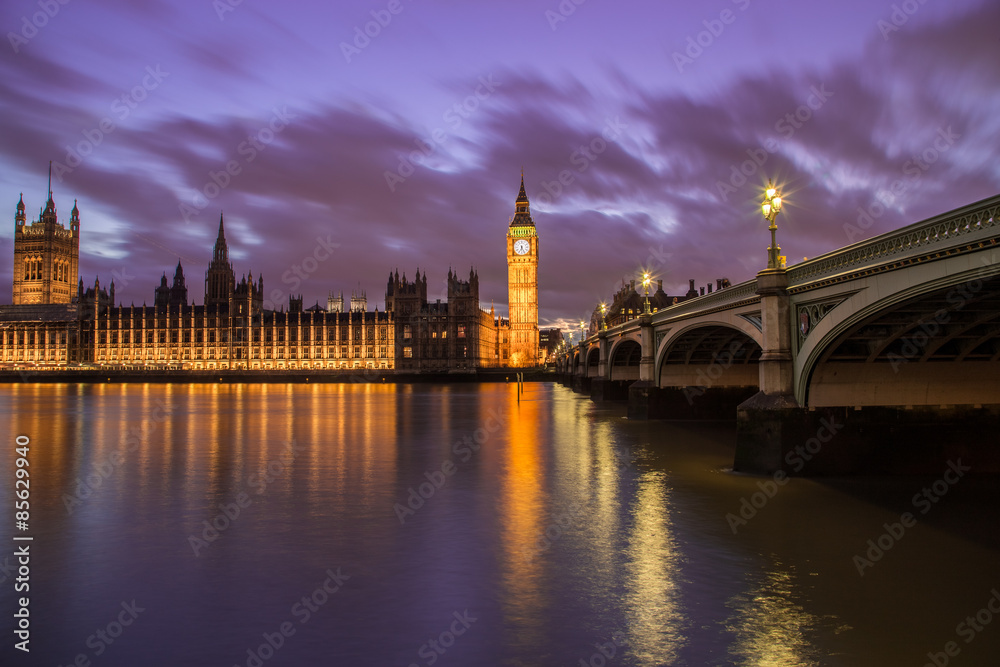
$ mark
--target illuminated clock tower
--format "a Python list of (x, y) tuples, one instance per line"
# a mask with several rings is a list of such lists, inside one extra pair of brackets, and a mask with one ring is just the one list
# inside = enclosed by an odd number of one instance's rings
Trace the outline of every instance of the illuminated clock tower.
[(520, 191), (515, 203), (516, 211), (510, 223), (507, 234), (508, 292), (510, 327), (510, 367), (529, 367), (537, 365), (539, 340), (538, 323), (538, 238), (536, 228), (529, 212), (529, 202), (525, 190), (522, 172)]

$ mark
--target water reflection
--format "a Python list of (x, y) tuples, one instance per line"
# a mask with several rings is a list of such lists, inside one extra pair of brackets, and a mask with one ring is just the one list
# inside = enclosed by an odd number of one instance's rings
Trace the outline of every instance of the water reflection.
[(646, 473), (639, 479), (636, 498), (631, 511), (631, 524), (628, 535), (626, 601), (629, 649), (643, 664), (672, 664), (684, 642), (685, 619), (679, 608), (678, 580), (681, 576), (676, 541), (672, 535), (668, 483), (663, 473)]
[(504, 556), (500, 564), (502, 585), (504, 589), (503, 603), (508, 639), (515, 647), (536, 647), (543, 644), (546, 628), (541, 621), (547, 602), (542, 592), (542, 561), (535, 557), (539, 540), (546, 530), (546, 477), (543, 472), (543, 453), (540, 445), (544, 440), (539, 402), (533, 392), (518, 400), (515, 386), (508, 385), (504, 403), (506, 444), (506, 456), (503, 460), (500, 505), (503, 509), (501, 517), (501, 539)]
[[(847, 664), (920, 664), (920, 657), (953, 637), (955, 622), (979, 609), (995, 582), (996, 550), (923, 526), (914, 529), (873, 577), (857, 578), (851, 552), (898, 511), (858, 502), (834, 487), (794, 481), (735, 536), (724, 518), (757, 488), (755, 479), (718, 473), (732, 450), (717, 430), (628, 421), (619, 407), (598, 406), (556, 386), (529, 384), (519, 403), (514, 385), (52, 385), (0, 385), (0, 420), (32, 438), (32, 523), (35, 533), (32, 590), (44, 638), (34, 658), (41, 664), (66, 664), (122, 600), (137, 599), (151, 611), (99, 659), (101, 665), (174, 664), (246, 664), (246, 648), (288, 616), (290, 604), (316, 588), (327, 568), (342, 566), (352, 579), (267, 665), (329, 664), (332, 656), (351, 666), (428, 664), (418, 651), (465, 610), (479, 619), (440, 659), (442, 665), (577, 665), (616, 637), (625, 641), (607, 667), (719, 664), (776, 666), (826, 664), (835, 653)], [(254, 501), (197, 554), (188, 541), (243, 492)], [(975, 515), (983, 506), (959, 503), (971, 480), (934, 508), (939, 527)], [(447, 461), (454, 469), (403, 523), (393, 508), (440, 471)], [(962, 649), (963, 663), (991, 664), (1000, 636), (990, 630)], [(948, 609), (931, 614), (910, 599), (932, 600)], [(13, 498), (10, 475), (0, 477), (0, 499)], [(0, 607), (12, 608), (12, 588), (0, 586)], [(0, 524), (0, 541), (12, 542), (11, 522)], [(13, 468), (13, 448), (5, 449), (0, 468)], [(798, 572), (809, 567), (808, 593)], [(480, 448), (463, 454), (466, 437)]]
[(796, 592), (789, 567), (775, 561), (758, 581), (747, 590), (736, 595), (729, 603), (734, 610), (733, 616), (727, 622), (727, 629), (735, 635), (736, 639), (730, 649), (730, 655), (742, 664), (757, 667), (811, 666), (820, 664), (806, 632), (816, 629), (818, 618), (795, 602)]

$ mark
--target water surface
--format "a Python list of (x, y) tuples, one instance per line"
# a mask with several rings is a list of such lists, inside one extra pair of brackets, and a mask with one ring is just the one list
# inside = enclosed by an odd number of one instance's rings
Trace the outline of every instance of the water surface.
[[(744, 525), (729, 521), (767, 480), (730, 473), (735, 429), (731, 423), (629, 422), (622, 405), (597, 405), (557, 385), (528, 384), (519, 402), (514, 385), (329, 385), (0, 385), (0, 422), (7, 424), (0, 502), (12, 509), (15, 435), (30, 436), (31, 520), (26, 534), (3, 521), (0, 537), (9, 546), (15, 533), (31, 535), (31, 654), (12, 650), (13, 571), (0, 572), (4, 629), (3, 664), (69, 665), (81, 654), (94, 665), (554, 665), (923, 665), (951, 640), (959, 650), (953, 665), (992, 665), (1000, 651), (1000, 623), (981, 625), (968, 642), (957, 626), (986, 605), (1000, 581), (996, 478), (962, 477), (924, 516), (911, 499), (935, 478), (796, 479), (777, 489)], [(861, 577), (855, 558), (908, 510), (918, 518)]]

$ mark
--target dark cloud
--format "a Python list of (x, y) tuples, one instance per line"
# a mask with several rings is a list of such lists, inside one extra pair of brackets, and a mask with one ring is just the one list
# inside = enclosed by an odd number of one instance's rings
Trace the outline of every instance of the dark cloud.
[[(442, 120), (443, 142), (432, 141), (429, 157), (414, 153), (435, 129), (410, 123), (405, 110), (362, 100), (284, 104), (276, 92), (273, 106), (288, 124), (269, 136), (275, 111), (208, 117), (147, 115), (119, 126), (54, 188), (62, 218), (68, 218), (70, 194), (80, 199), (84, 238), (81, 271), (86, 282), (116, 275), (122, 301), (149, 302), (160, 275), (183, 259), (193, 299), (200, 300), (202, 277), (223, 209), (237, 273), (263, 273), (267, 290), (303, 292), (308, 302), (324, 301), (328, 291), (363, 287), (379, 303), (388, 271), (428, 271), (430, 293), (440, 292), (449, 266), (464, 274), (474, 265), (481, 275), (481, 299), (506, 309), (505, 234), (522, 166), (541, 238), (540, 305), (545, 321), (577, 321), (641, 267), (651, 265), (670, 294), (686, 292), (689, 277), (702, 284), (724, 276), (735, 282), (749, 278), (764, 264), (768, 236), (756, 204), (768, 176), (782, 183), (789, 203), (779, 220), (779, 241), (792, 263), (856, 241), (845, 228), (901, 179), (907, 186), (863, 232), (865, 238), (996, 193), (1000, 174), (982, 158), (983, 146), (995, 146), (1000, 99), (996, 67), (1000, 50), (988, 27), (1000, 24), (1000, 9), (990, 6), (943, 24), (873, 38), (859, 57), (821, 67), (774, 69), (745, 75), (710, 94), (692, 95), (648, 90), (620, 71), (613, 72), (614, 90), (600, 90), (569, 75), (561, 80), (497, 69), (499, 88), (456, 125)], [(21, 171), (16, 187), (32, 191), (29, 211), (41, 205), (41, 172), (48, 155), (59, 161), (102, 117), (74, 103), (75, 95), (114, 95), (113, 87), (35, 54), (0, 62), (0, 108), (4, 113), (3, 160)], [(235, 56), (220, 56), (218, 50), (188, 46), (187, 59), (216, 73), (251, 80), (256, 74)], [(903, 166), (949, 127), (957, 138), (920, 177), (910, 180)], [(291, 270), (328, 238), (340, 246), (301, 286), (290, 280)], [(11, 243), (0, 238), (1, 290), (10, 290)], [(468, 80), (443, 85), (458, 104), (471, 94)], [(385, 177), (404, 164), (414, 170), (391, 189)], [(207, 202), (195, 193), (213, 193), (212, 178), (229, 183)], [(181, 205), (208, 204), (185, 220)], [(732, 179), (749, 159), (746, 182)], [(248, 136), (263, 142), (250, 155)], [(230, 160), (240, 173), (223, 175)], [(558, 183), (564, 171), (573, 182)]]

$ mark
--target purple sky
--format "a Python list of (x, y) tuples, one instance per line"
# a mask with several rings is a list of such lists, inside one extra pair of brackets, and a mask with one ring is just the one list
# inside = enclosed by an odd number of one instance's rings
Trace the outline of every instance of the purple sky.
[[(646, 265), (672, 295), (723, 276), (741, 282), (765, 266), (768, 235), (758, 207), (761, 185), (770, 177), (782, 184), (787, 204), (779, 219), (779, 242), (790, 264), (1000, 192), (1000, 5), (991, 0), (795, 3), (741, 0), (674, 3), (609, 0), (466, 3), (425, 0), (267, 3), (257, 0), (184, 3), (70, 0), (8, 0), (0, 10), (4, 44), (0, 51), (0, 208), (10, 215), (0, 237), (0, 303), (10, 303), (14, 209), (21, 191), (31, 217), (44, 205), (48, 160), (58, 163), (52, 191), (63, 223), (78, 198), (82, 222), (81, 275), (86, 283), (116, 281), (119, 301), (150, 304), (160, 275), (182, 259), (193, 298), (200, 303), (220, 210), (224, 210), (235, 273), (263, 273), (267, 295), (284, 304), (290, 291), (324, 303), (328, 291), (363, 288), (381, 308), (388, 271), (429, 271), (429, 297), (441, 297), (448, 266), (480, 272), (482, 301), (506, 308), (505, 236), (522, 166), (540, 240), (540, 313), (543, 324), (576, 322)], [(354, 38), (375, 18), (392, 19), (366, 42)], [(339, 245), (304, 278), (303, 261)], [(866, 229), (857, 225), (859, 206), (874, 212)], [(743, 164), (750, 177), (733, 178)]]

